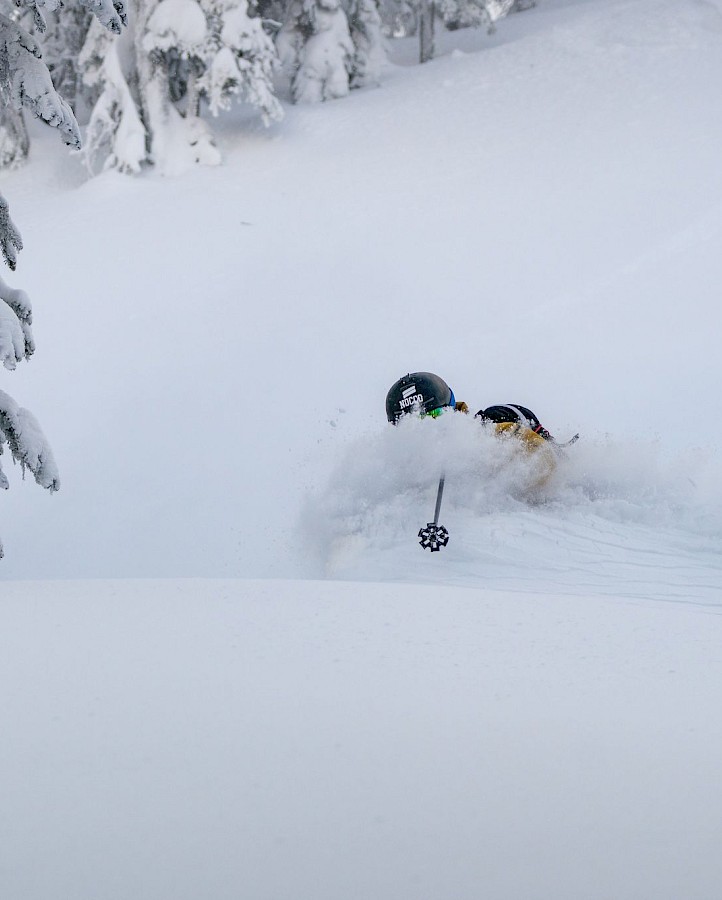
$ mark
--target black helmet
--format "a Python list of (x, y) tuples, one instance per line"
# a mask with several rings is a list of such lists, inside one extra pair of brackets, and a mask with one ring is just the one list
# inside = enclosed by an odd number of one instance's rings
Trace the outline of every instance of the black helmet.
[(454, 405), (454, 395), (447, 383), (437, 375), (427, 372), (419, 372), (406, 375), (397, 381), (390, 389), (386, 398), (386, 409), (387, 417), (390, 422), (395, 423), (405, 414), (415, 412), (422, 414), (428, 414), (443, 407)]
[(489, 421), (495, 423), (517, 423), (521, 421), (520, 408), (515, 408), (510, 405), (495, 405), (478, 411), (474, 418), (479, 418), (483, 421)]
[(539, 420), (531, 410), (518, 404), (508, 404), (504, 405), (496, 405), (478, 411), (475, 418), (479, 418), (483, 421), (490, 421), (496, 423), (525, 423), (534, 428), (540, 425)]

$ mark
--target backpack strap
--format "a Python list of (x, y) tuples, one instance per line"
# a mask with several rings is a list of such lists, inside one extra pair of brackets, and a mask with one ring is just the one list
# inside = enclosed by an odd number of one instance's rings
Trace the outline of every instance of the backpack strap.
[(530, 430), (539, 435), (546, 440), (554, 441), (551, 435), (542, 425), (534, 413), (529, 409), (517, 404), (507, 404), (507, 407), (518, 413), (523, 423), (525, 423)]
[(513, 410), (519, 417), (522, 423), (532, 430), (534, 430), (539, 423), (533, 413), (528, 409), (517, 404), (506, 404), (507, 408)]

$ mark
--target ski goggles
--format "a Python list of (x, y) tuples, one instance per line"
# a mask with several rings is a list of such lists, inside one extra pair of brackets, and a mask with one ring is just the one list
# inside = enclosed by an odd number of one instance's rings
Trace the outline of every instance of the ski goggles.
[(434, 418), (441, 416), (447, 409), (454, 409), (456, 404), (455, 397), (452, 389), (450, 395), (449, 403), (445, 406), (439, 407), (435, 409), (425, 413), (424, 415)]

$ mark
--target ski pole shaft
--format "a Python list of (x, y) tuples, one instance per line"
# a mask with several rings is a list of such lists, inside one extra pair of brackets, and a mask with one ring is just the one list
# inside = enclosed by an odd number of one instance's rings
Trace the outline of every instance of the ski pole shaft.
[(440, 478), (437, 495), (434, 517), (433, 524), (438, 525), (439, 516), (443, 493), (445, 481), (445, 476), (443, 473)]

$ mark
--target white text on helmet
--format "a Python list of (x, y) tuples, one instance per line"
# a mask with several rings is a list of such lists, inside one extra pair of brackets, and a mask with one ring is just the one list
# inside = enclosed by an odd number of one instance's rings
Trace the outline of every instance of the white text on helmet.
[(399, 403), (400, 408), (403, 409), (407, 408), (415, 404), (423, 404), (424, 400), (423, 395), (419, 393), (402, 399)]

